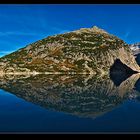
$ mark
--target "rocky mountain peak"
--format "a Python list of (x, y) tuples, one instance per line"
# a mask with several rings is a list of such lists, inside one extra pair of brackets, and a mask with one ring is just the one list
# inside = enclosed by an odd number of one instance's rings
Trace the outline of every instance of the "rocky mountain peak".
[(103, 33), (108, 33), (106, 31), (96, 26), (94, 26), (90, 29), (94, 32)]
[(73, 32), (77, 33), (95, 33), (104, 34), (108, 34), (106, 31), (96, 26), (94, 26), (90, 28), (80, 28), (80, 29)]
[(28, 45), (27, 46), (1, 58), (0, 59), (0, 73), (9, 73), (22, 72), (27, 73), (37, 72), (50, 73), (52, 74), (57, 73), (72, 74), (70, 73), (79, 74), (109, 74), (111, 66), (115, 63), (116, 59), (117, 59), (123, 64), (135, 71), (140, 71), (140, 69), (136, 62), (134, 57), (130, 49), (126, 43), (122, 40), (115, 36), (108, 33), (102, 29), (95, 26), (91, 28), (82, 28), (75, 31), (48, 37)]

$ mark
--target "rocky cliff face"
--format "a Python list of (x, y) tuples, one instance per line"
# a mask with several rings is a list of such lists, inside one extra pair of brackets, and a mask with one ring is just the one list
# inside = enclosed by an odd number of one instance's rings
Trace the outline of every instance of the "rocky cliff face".
[(80, 73), (101, 74), (105, 74), (109, 73), (110, 68), (114, 63), (116, 59), (119, 59), (122, 63), (126, 65), (135, 71), (140, 71), (140, 69), (136, 62), (134, 57), (130, 49), (126, 43), (120, 39), (115, 36), (110, 34), (103, 30), (96, 27), (91, 28), (83, 28), (79, 30), (63, 34), (56, 35), (45, 38), (20, 49), (15, 52), (4, 57), (0, 58), (0, 73), (29, 72), (38, 72), (61, 73)]

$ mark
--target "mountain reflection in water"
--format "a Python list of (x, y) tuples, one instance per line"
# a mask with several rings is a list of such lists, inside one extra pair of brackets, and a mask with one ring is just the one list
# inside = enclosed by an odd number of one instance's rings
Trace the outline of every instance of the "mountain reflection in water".
[(103, 77), (99, 76), (83, 75), (39, 75), (26, 77), (22, 76), (9, 76), (1, 77), (0, 82), (0, 88), (28, 101), (48, 109), (59, 111), (76, 115), (79, 117), (87, 117), (94, 118), (108, 112), (112, 110), (122, 103), (127, 99), (137, 96), (140, 89), (136, 88), (137, 84), (136, 84), (139, 78), (139, 74), (133, 74), (133, 75), (124, 80), (119, 83), (119, 87), (115, 85), (113, 79), (111, 80), (109, 76), (105, 76)]

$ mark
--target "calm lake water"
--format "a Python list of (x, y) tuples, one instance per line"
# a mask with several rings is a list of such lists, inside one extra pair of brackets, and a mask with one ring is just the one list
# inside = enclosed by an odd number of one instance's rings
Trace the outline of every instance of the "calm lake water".
[(105, 76), (75, 75), (39, 75), (27, 77), (15, 76), (10, 76), (1, 77), (0, 82), (0, 132), (140, 132), (140, 75), (136, 74), (128, 77), (122, 78), (119, 77), (117, 78)]

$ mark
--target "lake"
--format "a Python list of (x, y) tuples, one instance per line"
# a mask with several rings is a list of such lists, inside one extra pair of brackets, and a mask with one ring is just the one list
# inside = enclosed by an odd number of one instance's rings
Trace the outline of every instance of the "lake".
[(138, 74), (135, 74), (127, 76), (120, 75), (114, 76), (104, 76), (98, 75), (94, 76), (90, 75), (47, 75), (25, 76), (7, 75), (0, 78), (0, 132), (17, 132), (34, 133), (38, 132), (45, 133), (69, 133), (79, 133), (88, 132), (94, 133), (129, 132), (140, 132), (140, 79), (139, 81), (140, 75)]

